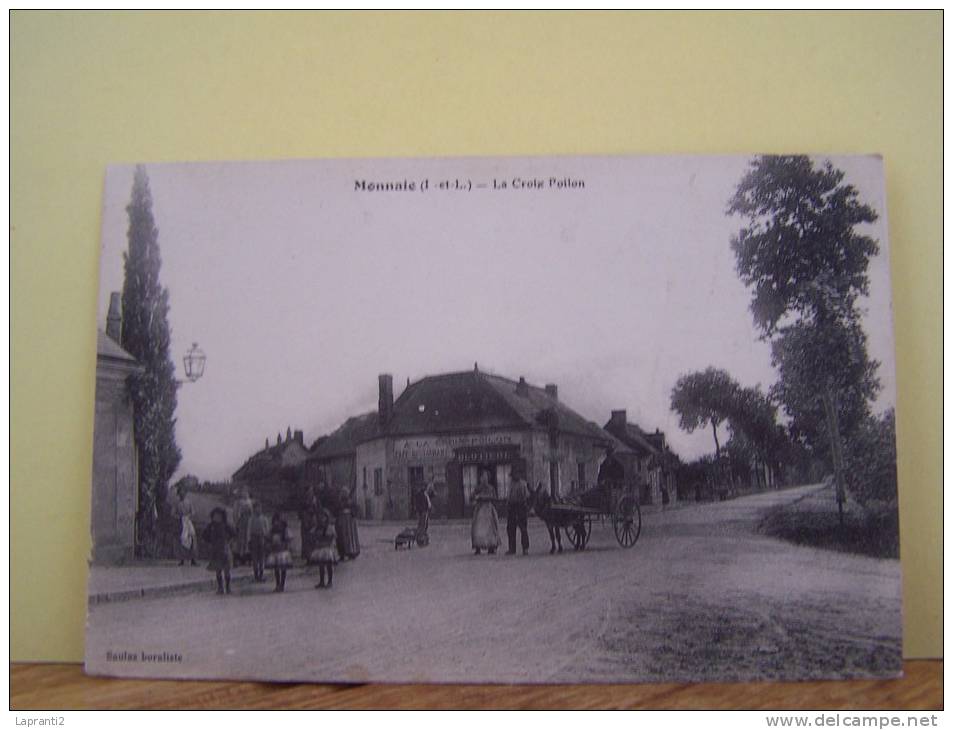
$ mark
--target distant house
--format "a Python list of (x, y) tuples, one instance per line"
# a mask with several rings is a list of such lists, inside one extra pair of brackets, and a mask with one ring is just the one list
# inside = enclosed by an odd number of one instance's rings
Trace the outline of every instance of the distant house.
[(613, 447), (600, 472), (600, 478), (616, 481), (622, 481), (638, 489), (641, 504), (673, 504), (677, 499), (674, 469), (670, 467), (671, 455), (662, 432), (647, 433), (636, 424), (628, 422), (626, 410), (614, 410), (604, 428), (613, 438)]
[(134, 432), (134, 409), (128, 393), (127, 378), (142, 369), (135, 359), (118, 344), (120, 328), (119, 297), (115, 293), (111, 299), (107, 332), (97, 331), (97, 353), (91, 513), (92, 561), (101, 564), (115, 564), (129, 561), (134, 557), (136, 542), (136, 518), (138, 506), (138, 468)]
[(297, 430), (292, 434), (289, 426), (284, 441), (279, 431), (275, 445), (270, 445), (266, 439), (265, 447), (248, 458), (240, 468), (233, 473), (232, 480), (237, 485), (247, 485), (252, 496), (261, 502), (265, 510), (285, 510), (296, 509), (299, 487), (302, 482), (304, 465), (310, 454), (304, 443), (303, 431)]
[(304, 470), (306, 483), (317, 488), (324, 487), (338, 493), (343, 488), (347, 489), (353, 502), (357, 504), (360, 515), (369, 514), (369, 505), (363, 491), (358, 489), (358, 481), (356, 469), (356, 453), (358, 444), (376, 437), (380, 433), (378, 413), (374, 411), (346, 419), (339, 428), (327, 435), (318, 438), (312, 445)]

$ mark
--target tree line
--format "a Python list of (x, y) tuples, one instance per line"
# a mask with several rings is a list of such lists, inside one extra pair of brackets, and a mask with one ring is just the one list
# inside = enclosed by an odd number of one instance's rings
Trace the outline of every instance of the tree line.
[[(816, 166), (808, 156), (762, 156), (753, 159), (728, 203), (726, 213), (741, 219), (741, 226), (731, 241), (738, 276), (751, 293), (750, 310), (758, 336), (771, 345), (771, 361), (779, 377), (767, 392), (738, 384), (727, 371), (712, 367), (680, 376), (671, 393), (671, 406), (685, 431), (711, 427), (715, 441), (715, 456), (690, 466), (716, 483), (733, 480), (732, 456), (763, 465), (779, 476), (784, 469), (814, 461), (832, 474), (841, 511), (848, 493), (863, 504), (896, 501), (895, 419), (892, 409), (877, 417), (871, 408), (881, 386), (877, 374), (879, 363), (869, 356), (858, 299), (869, 294), (869, 262), (879, 251), (878, 243), (861, 228), (877, 221), (877, 212), (860, 200), (858, 192), (829, 161)], [(726, 422), (730, 435), (727, 451), (718, 441), (718, 427)]]

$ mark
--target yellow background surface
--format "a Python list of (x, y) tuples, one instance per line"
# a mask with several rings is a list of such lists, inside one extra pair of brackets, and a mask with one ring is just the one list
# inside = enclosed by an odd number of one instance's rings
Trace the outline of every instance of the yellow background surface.
[(11, 651), (13, 660), (82, 660), (86, 598), (100, 209), (104, 168), (112, 162), (393, 156), (795, 152), (882, 153), (885, 158), (897, 355), (905, 657), (941, 656), (941, 104), (941, 13), (729, 14), (689, 13), (558, 14), (68, 13), (14, 12), (11, 19), (12, 205)]

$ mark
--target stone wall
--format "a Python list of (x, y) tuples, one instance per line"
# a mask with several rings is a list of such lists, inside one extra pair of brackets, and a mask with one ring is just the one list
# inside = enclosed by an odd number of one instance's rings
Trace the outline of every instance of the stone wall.
[(127, 371), (110, 369), (98, 366), (97, 379), (95, 409), (91, 513), (92, 561), (101, 564), (117, 564), (133, 560), (135, 548), (135, 523), (138, 500), (138, 479), (132, 404), (127, 397), (125, 382)]

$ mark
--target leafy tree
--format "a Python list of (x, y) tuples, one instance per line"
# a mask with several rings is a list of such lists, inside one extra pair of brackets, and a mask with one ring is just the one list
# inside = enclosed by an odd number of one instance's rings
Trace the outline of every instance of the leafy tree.
[(844, 174), (828, 162), (816, 169), (807, 156), (762, 156), (754, 159), (729, 203), (727, 213), (745, 218), (745, 223), (731, 242), (736, 258), (737, 271), (744, 284), (753, 290), (751, 308), (755, 323), (767, 337), (774, 334), (785, 315), (795, 314), (812, 321), (853, 316), (857, 296), (868, 294), (869, 280), (867, 270), (870, 258), (878, 253), (877, 241), (856, 231), (856, 226), (875, 222), (878, 216), (873, 209), (859, 201), (856, 188), (843, 182)]
[(780, 465), (787, 448), (787, 435), (783, 427), (777, 421), (777, 405), (757, 387), (749, 388), (742, 387), (737, 390), (734, 396), (729, 417), (729, 426), (732, 433), (731, 442), (736, 452), (748, 454), (749, 461), (754, 460), (766, 465), (776, 474), (780, 471)]
[(717, 430), (720, 424), (728, 420), (733, 410), (734, 402), (739, 386), (726, 371), (709, 366), (706, 370), (685, 374), (679, 378), (671, 393), (671, 407), (679, 416), (680, 427), (690, 433), (699, 428), (711, 426), (716, 448), (716, 460), (721, 458), (721, 448)]
[(892, 408), (880, 417), (868, 417), (861, 423), (846, 449), (847, 481), (852, 495), (862, 504), (869, 507), (876, 504), (887, 505), (894, 503), (897, 497), (896, 440), (895, 414)]
[(870, 414), (870, 403), (876, 395), (880, 386), (876, 373), (879, 363), (868, 357), (865, 334), (858, 322), (832, 323), (824, 329), (802, 322), (785, 328), (772, 344), (772, 362), (781, 376), (772, 389), (772, 395), (782, 402), (791, 420), (790, 427), (793, 436), (820, 457), (832, 460), (833, 456), (828, 430), (829, 422), (825, 394), (837, 394), (830, 402), (836, 409), (833, 414), (842, 437), (849, 440), (857, 428)]
[[(816, 168), (807, 156), (760, 156), (753, 161), (728, 204), (727, 212), (746, 220), (732, 242), (738, 275), (752, 291), (751, 312), (764, 338), (775, 338), (773, 358), (782, 375), (777, 394), (792, 417), (822, 410), (841, 508), (844, 500), (842, 412), (856, 398), (869, 400), (876, 391), (876, 363), (868, 359), (856, 301), (869, 290), (868, 267), (870, 258), (878, 253), (877, 242), (856, 228), (877, 221), (876, 211), (859, 201), (858, 193), (829, 162)], [(809, 422), (802, 417), (801, 429)]]
[(164, 505), (169, 480), (181, 462), (181, 453), (175, 441), (175, 411), (177, 403), (177, 384), (170, 354), (169, 295), (158, 279), (161, 262), (157, 231), (152, 212), (152, 199), (146, 170), (140, 165), (135, 172), (130, 202), (126, 209), (129, 218), (128, 250), (124, 255), (123, 317), (120, 343), (143, 366), (143, 371), (130, 377), (129, 389), (135, 412), (135, 438), (138, 455), (139, 479), (140, 529), (142, 536), (155, 534), (159, 509)]

